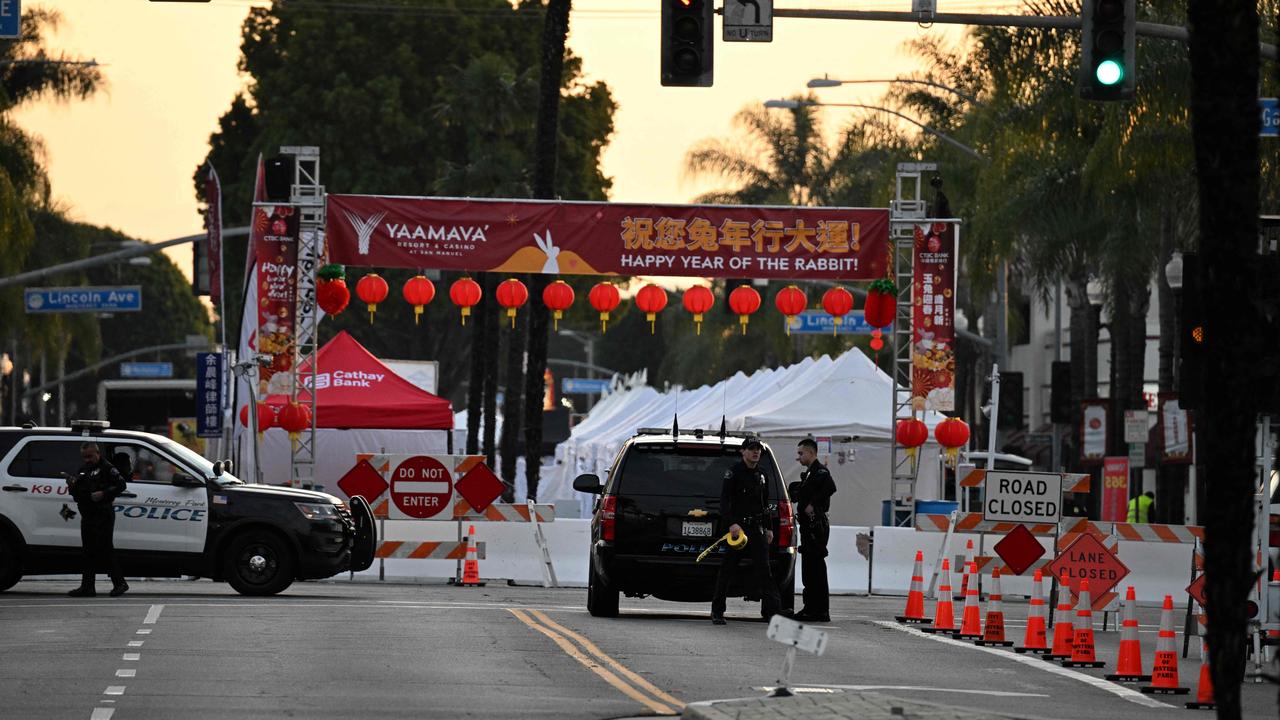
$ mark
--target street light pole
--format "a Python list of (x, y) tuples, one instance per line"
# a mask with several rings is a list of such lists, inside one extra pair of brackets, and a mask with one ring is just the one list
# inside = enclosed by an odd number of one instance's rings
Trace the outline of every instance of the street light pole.
[(939, 89), (952, 93), (978, 107), (986, 107), (985, 104), (972, 95), (956, 88), (928, 80), (909, 78), (840, 80), (830, 78), (824, 75), (824, 77), (811, 79), (806, 84), (808, 88), (813, 89), (836, 87), (851, 84), (877, 84), (881, 83), (922, 85)]
[(765, 102), (764, 107), (771, 109), (795, 109), (808, 106), (817, 107), (845, 107), (871, 110), (890, 114), (915, 125), (930, 134), (949, 144), (975, 159), (986, 161), (986, 157), (973, 148), (938, 130), (898, 111), (886, 107), (856, 103), (825, 103), (813, 101), (783, 100), (772, 99)]

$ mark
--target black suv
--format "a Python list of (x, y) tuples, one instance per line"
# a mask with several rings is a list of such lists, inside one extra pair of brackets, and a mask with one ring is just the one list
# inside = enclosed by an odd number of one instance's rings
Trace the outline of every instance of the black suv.
[[(592, 616), (616, 617), (621, 593), (634, 597), (652, 596), (669, 601), (708, 602), (712, 599), (717, 572), (726, 549), (723, 543), (699, 564), (695, 559), (719, 537), (720, 497), (725, 471), (742, 458), (740, 448), (748, 435), (741, 433), (723, 435), (695, 430), (674, 435), (670, 430), (642, 429), (622, 446), (603, 486), (595, 474), (580, 475), (573, 483), (576, 490), (600, 495), (593, 514), (587, 607)], [(767, 444), (759, 464), (769, 481), (770, 512), (774, 514), (774, 541), (770, 554), (772, 576), (779, 587), (784, 612), (794, 607), (795, 526), (793, 512), (780, 471)], [(750, 586), (752, 573), (744, 570), (730, 588), (729, 595), (756, 600), (759, 592)], [(748, 568), (751, 561), (746, 559), (740, 567)]]

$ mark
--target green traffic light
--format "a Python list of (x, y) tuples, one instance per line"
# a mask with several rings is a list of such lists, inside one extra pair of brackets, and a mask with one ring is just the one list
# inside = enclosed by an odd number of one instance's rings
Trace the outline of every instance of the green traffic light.
[(1099, 64), (1095, 70), (1095, 76), (1098, 82), (1105, 86), (1112, 86), (1122, 82), (1124, 75), (1124, 70), (1121, 64), (1117, 61), (1108, 59)]

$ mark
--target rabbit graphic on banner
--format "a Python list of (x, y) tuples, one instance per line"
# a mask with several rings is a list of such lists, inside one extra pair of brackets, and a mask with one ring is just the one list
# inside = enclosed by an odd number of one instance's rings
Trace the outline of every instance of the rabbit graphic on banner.
[(534, 233), (535, 242), (539, 249), (543, 251), (547, 257), (546, 261), (542, 268), (541, 272), (545, 274), (559, 274), (558, 256), (560, 252), (560, 248), (555, 247), (551, 235), (549, 227), (545, 232), (545, 238), (537, 233)]

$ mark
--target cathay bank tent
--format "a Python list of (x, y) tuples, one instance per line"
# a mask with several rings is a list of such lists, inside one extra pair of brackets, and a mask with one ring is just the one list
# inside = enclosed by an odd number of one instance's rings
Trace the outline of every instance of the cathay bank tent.
[[(357, 452), (392, 453), (445, 453), (448, 448), (448, 435), (453, 425), (453, 412), (448, 401), (419, 388), (395, 373), (344, 331), (340, 333), (318, 351), (315, 377), (317, 426), (315, 480), (325, 491), (342, 496), (335, 483), (352, 467)], [(278, 427), (264, 432), (259, 451), (264, 483), (285, 484), (289, 481), (291, 449), (287, 434)], [(245, 433), (239, 452), (242, 479), (253, 482), (252, 449)], [(277, 409), (289, 401), (286, 395), (273, 395), (266, 398), (267, 403)]]

